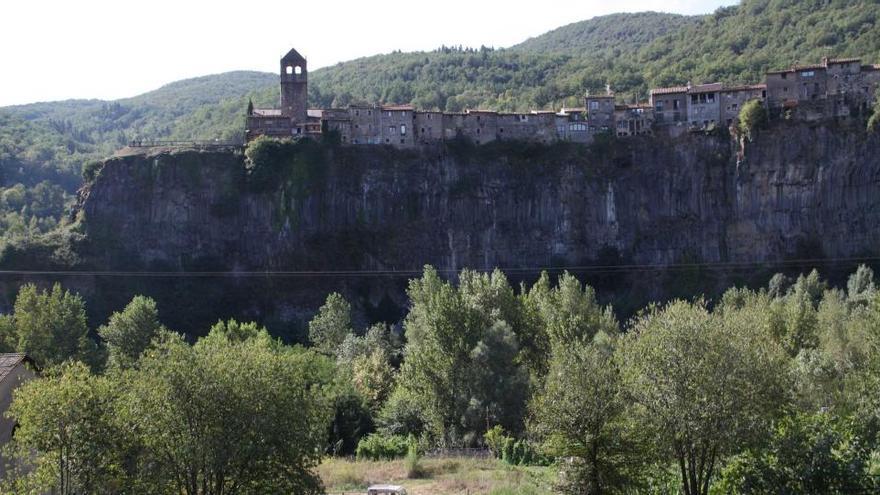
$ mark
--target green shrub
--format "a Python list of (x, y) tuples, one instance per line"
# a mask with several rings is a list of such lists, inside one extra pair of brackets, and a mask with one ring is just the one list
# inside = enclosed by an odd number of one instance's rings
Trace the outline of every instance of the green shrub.
[(765, 127), (768, 120), (766, 111), (761, 100), (751, 100), (744, 104), (739, 114), (738, 130), (751, 141), (755, 135), (758, 129)]
[(370, 460), (374, 461), (383, 460), (393, 460), (405, 457), (410, 449), (410, 445), (405, 437), (399, 436), (384, 436), (377, 434), (371, 434), (359, 441), (356, 451), (356, 456), (357, 460)]
[(83, 181), (89, 183), (95, 180), (102, 169), (104, 164), (100, 161), (89, 161), (84, 164), (82, 170), (82, 175)]
[(511, 437), (505, 437), (502, 449), (502, 460), (509, 464), (515, 464), (514, 457), (514, 451), (515, 439)]
[(425, 472), (420, 464), (421, 454), (418, 442), (411, 434), (407, 441), (408, 447), (405, 463), (407, 472), (407, 479), (415, 479), (425, 477)]
[(484, 434), (484, 440), (487, 447), (492, 453), (495, 458), (502, 458), (502, 452), (506, 438), (502, 425), (496, 425)]

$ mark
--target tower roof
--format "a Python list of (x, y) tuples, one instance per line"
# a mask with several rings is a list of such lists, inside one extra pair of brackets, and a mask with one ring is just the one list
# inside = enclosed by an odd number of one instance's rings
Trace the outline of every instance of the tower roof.
[(292, 48), (281, 60), (285, 62), (304, 62), (307, 60), (298, 52)]

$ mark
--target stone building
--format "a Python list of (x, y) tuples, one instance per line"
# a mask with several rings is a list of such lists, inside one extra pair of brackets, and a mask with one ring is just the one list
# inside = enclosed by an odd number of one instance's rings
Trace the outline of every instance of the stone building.
[(419, 112), (415, 112), (414, 131), (414, 137), (416, 142), (422, 144), (426, 144), (439, 141), (444, 139), (444, 129), (443, 124), (444, 116), (442, 112), (436, 111), (423, 111)]
[(654, 122), (654, 114), (653, 107), (647, 104), (637, 105), (616, 105), (614, 115), (616, 136), (621, 137), (652, 134)]
[(595, 134), (605, 132), (613, 132), (614, 127), (614, 122), (615, 102), (613, 94), (609, 91), (604, 95), (592, 95), (588, 94), (585, 98), (585, 105), (587, 112), (587, 119), (590, 133)]
[(276, 137), (291, 137), (297, 135), (310, 135), (321, 134), (321, 119), (309, 118), (308, 101), (308, 75), (306, 59), (292, 48), (280, 61), (280, 109), (263, 109), (255, 108), (249, 103), (246, 125), (245, 140), (249, 141), (261, 135)]
[(656, 88), (650, 91), (649, 105), (654, 109), (654, 122), (658, 125), (678, 125), (687, 121), (688, 113), (687, 109), (688, 99), (688, 86), (681, 86), (679, 87)]
[(720, 93), (723, 88), (722, 83), (711, 83), (709, 84), (688, 85), (687, 120), (691, 128), (701, 130), (715, 128), (718, 124), (721, 118)]
[(726, 87), (721, 90), (719, 94), (720, 101), (721, 123), (729, 127), (738, 121), (740, 111), (745, 104), (751, 100), (760, 100), (762, 103), (766, 101), (767, 92), (765, 83), (756, 85), (749, 85)]
[(33, 361), (24, 354), (14, 353), (12, 354), (0, 354), (0, 479), (4, 478), (6, 471), (6, 461), (2, 456), (2, 447), (6, 446), (13, 437), (16, 425), (12, 419), (5, 417), (12, 402), (14, 390), (22, 384), (36, 376), (36, 367)]
[(556, 114), (557, 137), (561, 140), (582, 143), (588, 143), (592, 141), (592, 135), (589, 131), (588, 116), (587, 108), (563, 108), (560, 112)]

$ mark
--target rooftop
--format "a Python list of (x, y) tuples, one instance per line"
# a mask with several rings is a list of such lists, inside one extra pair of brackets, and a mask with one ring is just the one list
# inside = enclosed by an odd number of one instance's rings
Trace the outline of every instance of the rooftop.
[(731, 86), (723, 88), (721, 92), (734, 92), (739, 91), (760, 90), (764, 90), (767, 88), (766, 84), (754, 84), (752, 85), (745, 85)]
[(278, 117), (282, 116), (281, 109), (260, 109), (256, 108), (252, 110), (254, 116), (265, 117)]
[(414, 107), (411, 105), (385, 105), (381, 107), (381, 110), (386, 111), (413, 111)]
[(7, 353), (5, 354), (0, 354), (0, 381), (3, 381), (16, 366), (25, 361), (31, 361), (24, 353)]
[(687, 93), (689, 89), (685, 86), (680, 87), (676, 87), (658, 88), (651, 89), (650, 94), (653, 95), (661, 95), (670, 94)]
[(705, 84), (700, 84), (691, 86), (688, 90), (689, 93), (697, 93), (718, 92), (723, 89), (723, 83), (707, 83)]

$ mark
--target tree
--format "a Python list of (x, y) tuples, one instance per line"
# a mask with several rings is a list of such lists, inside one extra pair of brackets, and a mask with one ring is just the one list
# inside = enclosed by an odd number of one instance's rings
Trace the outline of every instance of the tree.
[(312, 470), (320, 460), (330, 415), (329, 398), (324, 391), (328, 384), (323, 359), (307, 351), (275, 348), (259, 337), (240, 341), (217, 332), (189, 347), (181, 338), (167, 338), (142, 356), (137, 371), (128, 379), (119, 410), (124, 424), (129, 425), (142, 448), (137, 464), (137, 478), (150, 481), (158, 492), (197, 495), (284, 493), (318, 494), (322, 492), (320, 480)]
[(14, 352), (16, 341), (16, 333), (14, 319), (11, 315), (4, 315), (0, 314), (0, 352), (6, 353), (10, 352)]
[(115, 312), (111, 315), (107, 324), (98, 328), (97, 332), (107, 343), (109, 365), (124, 368), (132, 367), (153, 340), (164, 328), (158, 320), (158, 311), (154, 299), (142, 296), (135, 296), (127, 306), (120, 312)]
[(795, 414), (785, 417), (773, 430), (766, 447), (747, 451), (733, 458), (723, 470), (719, 484), (723, 493), (742, 494), (776, 493), (784, 495), (804, 494), (809, 495), (869, 493), (876, 493), (880, 485), (871, 471), (872, 457), (872, 439), (862, 435), (851, 419), (837, 417), (823, 411), (812, 414)]
[(8, 414), (18, 425), (12, 446), (20, 465), (33, 467), (11, 481), (18, 491), (24, 492), (26, 487), (42, 494), (46, 488), (59, 495), (70, 495), (83, 493), (98, 494), (113, 494), (122, 489), (123, 474), (121, 457), (123, 437), (113, 426), (114, 387), (109, 379), (91, 374), (83, 363), (71, 362), (47, 371), (43, 378), (26, 382), (16, 392)]
[(876, 289), (873, 270), (865, 265), (860, 265), (854, 273), (849, 278), (847, 284), (847, 290), (848, 300), (854, 304), (867, 304), (876, 296)]
[(525, 406), (526, 371), (517, 358), (518, 342), (509, 322), (501, 317), (516, 319), (516, 299), (498, 276), (464, 271), (460, 276), (461, 284), (459, 289), (442, 280), (433, 268), (427, 267), (421, 279), (411, 280), (408, 292), (411, 302), (411, 309), (404, 323), (407, 339), (406, 358), (400, 372), (400, 383), (408, 395), (416, 401), (431, 432), (438, 441), (456, 444), (475, 444), (487, 429), (487, 423), (500, 424), (510, 432), (522, 430), (522, 412)]
[(752, 141), (758, 130), (766, 126), (767, 122), (767, 113), (763, 103), (759, 100), (755, 99), (745, 103), (740, 111), (738, 125), (739, 131), (750, 141)]
[(21, 288), (14, 304), (14, 323), (15, 329), (14, 346), (17, 351), (29, 354), (42, 368), (58, 364), (73, 358), (96, 366), (96, 345), (89, 337), (84, 304), (80, 296), (63, 289), (56, 283), (50, 291), (39, 291), (35, 285), (27, 284)]
[(784, 397), (785, 358), (778, 345), (768, 336), (760, 314), (748, 308), (724, 308), (720, 313), (710, 314), (703, 303), (676, 301), (662, 308), (656, 308), (637, 320), (619, 348), (622, 369), (623, 385), (634, 405), (637, 417), (658, 448), (661, 459), (671, 455), (677, 462), (681, 475), (682, 491), (685, 495), (704, 495), (708, 493), (712, 477), (721, 457), (747, 444), (765, 430)]
[(324, 305), (319, 309), (318, 313), (309, 323), (309, 339), (318, 351), (328, 355), (335, 355), (339, 347), (348, 335), (354, 332), (351, 327), (351, 306), (339, 293), (333, 293), (328, 296)]
[(557, 457), (566, 459), (563, 491), (567, 493), (596, 494), (625, 488), (635, 477), (634, 468), (640, 455), (640, 448), (634, 444), (623, 419), (626, 403), (621, 386), (618, 366), (614, 363), (612, 341), (601, 337), (594, 343), (574, 343), (569, 346), (556, 346), (554, 350), (549, 372), (543, 386), (530, 405), (533, 419), (530, 424), (531, 431), (539, 438), (543, 439), (550, 452)]

